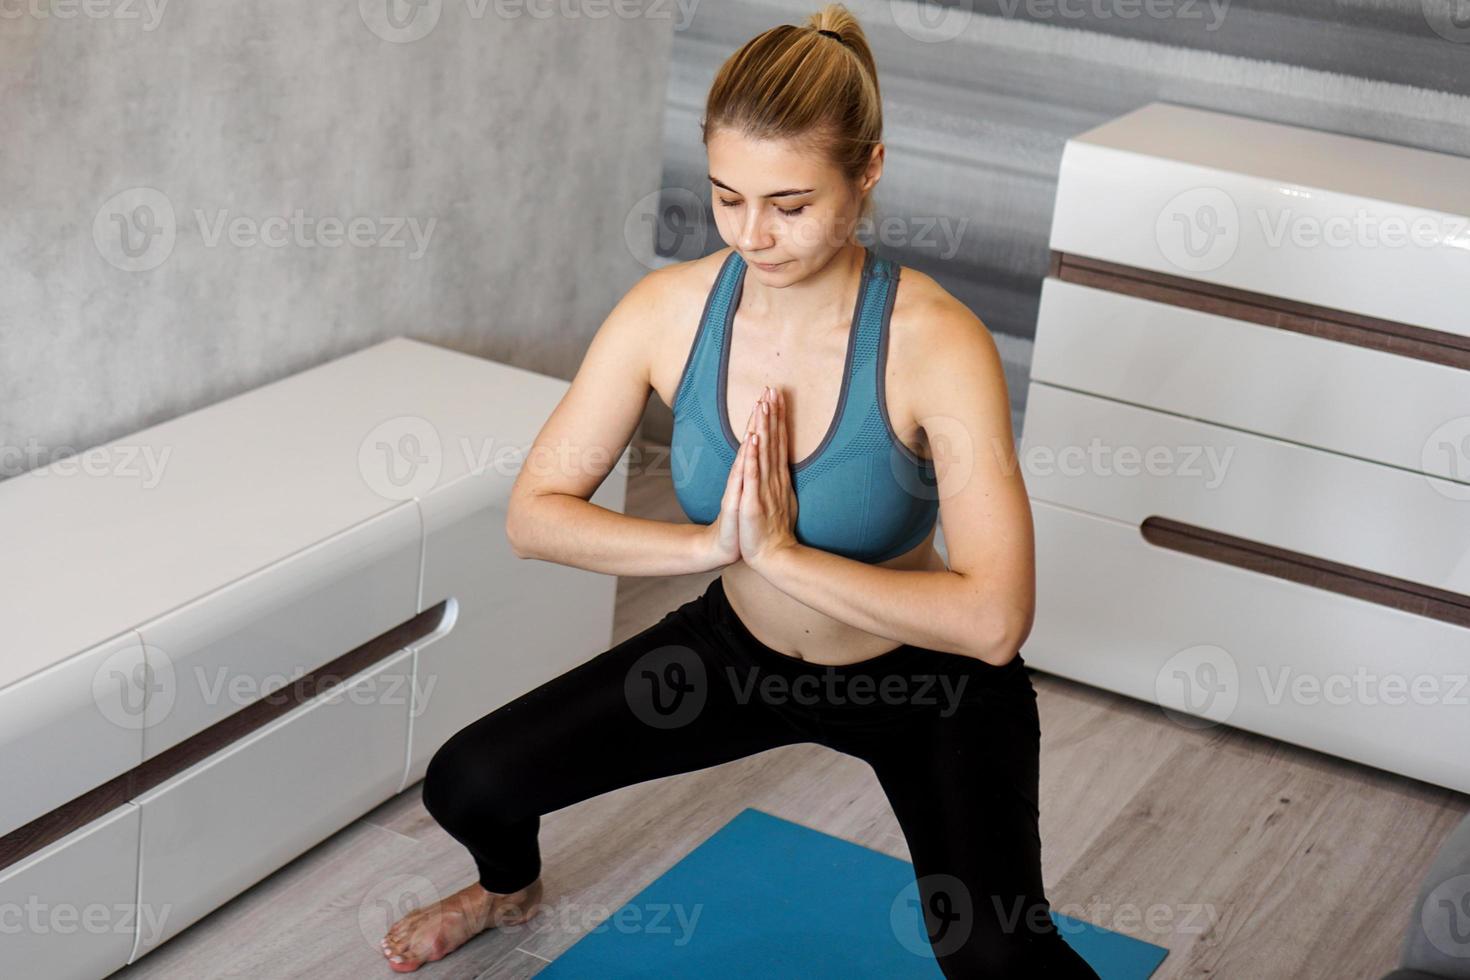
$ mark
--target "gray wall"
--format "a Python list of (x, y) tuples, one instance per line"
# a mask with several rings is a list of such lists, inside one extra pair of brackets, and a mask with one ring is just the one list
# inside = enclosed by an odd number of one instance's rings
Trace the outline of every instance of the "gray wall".
[(247, 3), (101, 0), (94, 18), (72, 8), (15, 3), (0, 27), (0, 479), (119, 436), (399, 334), (570, 379), (602, 317), (653, 262), (647, 246), (625, 231), (641, 200), (658, 190), (667, 63), (679, 12), (651, 2), (629, 17), (627, 4), (533, 5), (566, 12), (548, 18), (477, 0), (433, 0), (401, 28), (386, 20), (386, 0), (252, 0)]
[[(1235, 2), (1200, 0), (979, 0), (935, 4), (896, 0), (850, 0), (874, 48), (884, 97), (887, 169), (875, 194), (879, 221), (897, 221), (889, 234), (861, 236), (888, 257), (930, 274), (975, 311), (994, 333), (1008, 362), (1011, 394), (1019, 427), (1061, 151), (1068, 137), (1152, 101), (1160, 100), (1470, 156), (1470, 23), (1450, 20), (1451, 0), (1291, 0)], [(672, 258), (692, 258), (722, 247), (708, 208), (707, 162), (697, 127), (717, 66), (749, 37), (779, 23), (799, 23), (821, 4), (783, 0), (722, 0), (701, 5), (689, 26), (675, 35), (665, 131), (665, 218), (661, 250)], [(665, 410), (646, 429), (666, 439), (669, 421)], [(686, 219), (689, 198), (702, 201), (703, 222)]]

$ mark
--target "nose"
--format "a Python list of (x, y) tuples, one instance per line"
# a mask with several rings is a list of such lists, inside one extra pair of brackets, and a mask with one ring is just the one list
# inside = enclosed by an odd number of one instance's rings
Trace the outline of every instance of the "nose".
[(774, 239), (769, 233), (767, 224), (769, 217), (761, 207), (749, 207), (746, 211), (744, 220), (740, 227), (736, 242), (741, 250), (747, 252), (757, 252), (770, 249), (774, 244)]

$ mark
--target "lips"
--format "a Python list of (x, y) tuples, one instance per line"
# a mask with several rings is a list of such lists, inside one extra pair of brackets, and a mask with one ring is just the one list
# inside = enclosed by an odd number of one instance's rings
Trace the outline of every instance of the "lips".
[(756, 262), (752, 263), (764, 271), (772, 271), (786, 264), (790, 261), (788, 259), (787, 262), (775, 263), (760, 263)]

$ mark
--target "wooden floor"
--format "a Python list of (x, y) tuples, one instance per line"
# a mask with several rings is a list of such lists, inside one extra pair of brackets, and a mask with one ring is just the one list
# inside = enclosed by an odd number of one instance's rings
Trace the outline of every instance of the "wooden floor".
[[(1054, 909), (1170, 948), (1158, 978), (1379, 978), (1395, 966), (1417, 887), (1440, 842), (1470, 807), (1466, 796), (1226, 727), (1195, 729), (1176, 724), (1151, 705), (1036, 672), (1042, 727), (1041, 818), (1045, 880)], [(748, 805), (905, 859), (908, 849), (869, 766), (818, 745), (774, 749), (732, 764), (628, 787), (551, 814), (541, 822), (547, 912), (522, 927), (483, 934), (450, 956), (413, 974), (428, 979), (529, 977)], [(225, 977), (355, 979), (393, 975), (376, 948), (381, 933), (418, 896), (451, 893), (474, 879), (468, 855), (425, 814), (417, 784), (336, 834), (114, 977), (194, 980)], [(620, 581), (615, 640), (631, 636), (704, 588), (711, 575)], [(628, 512), (659, 519), (682, 520), (665, 468), (630, 477)]]

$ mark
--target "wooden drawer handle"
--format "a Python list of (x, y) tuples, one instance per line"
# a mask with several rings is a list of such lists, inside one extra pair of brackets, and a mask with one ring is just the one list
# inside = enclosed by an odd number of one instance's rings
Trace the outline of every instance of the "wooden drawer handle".
[(454, 600), (447, 599), (297, 679), (293, 684), (265, 695), (147, 761), (18, 828), (0, 839), (0, 870), (14, 864), (237, 741), (289, 711), (337, 687), (367, 667), (384, 660), (438, 630)]

